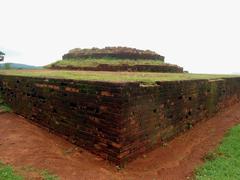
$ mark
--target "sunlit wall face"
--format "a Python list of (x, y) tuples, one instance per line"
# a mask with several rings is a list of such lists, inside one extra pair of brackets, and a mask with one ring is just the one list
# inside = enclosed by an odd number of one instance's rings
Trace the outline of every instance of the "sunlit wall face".
[(191, 72), (214, 73), (227, 73), (240, 72), (240, 55), (239, 51), (240, 43), (240, 29), (239, 20), (240, 16), (239, 5), (239, 1), (235, 0), (226, 1), (212, 0), (203, 0), (199, 1), (187, 0), (171, 0), (167, 1), (163, 0), (123, 0), (119, 1), (105, 0), (90, 0), (86, 1), (80, 0), (53, 0), (49, 1), (45, 0), (37, 1), (25, 0), (19, 1), (10, 0), (1, 2), (0, 50), (6, 52), (6, 62), (10, 62), (25, 63), (35, 65), (44, 65), (59, 59), (65, 53), (70, 49), (77, 47), (84, 47), (126, 46), (135, 47), (141, 49), (151, 49), (165, 56), (167, 62), (180, 65)]

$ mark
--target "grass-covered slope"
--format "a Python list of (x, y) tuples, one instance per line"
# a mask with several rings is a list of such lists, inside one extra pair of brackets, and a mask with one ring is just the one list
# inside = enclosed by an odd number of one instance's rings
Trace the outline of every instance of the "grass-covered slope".
[(96, 71), (76, 71), (56, 70), (1, 70), (0, 75), (24, 76), (29, 77), (38, 77), (47, 78), (66, 79), (81, 80), (96, 81), (119, 82), (140, 82), (148, 84), (153, 84), (157, 81), (173, 81), (184, 80), (205, 79), (215, 79), (233, 77), (240, 77), (240, 76), (234, 75), (222, 75), (200, 74), (178, 73), (162, 73), (140, 72), (118, 72)]
[(205, 158), (207, 160), (205, 164), (200, 168), (196, 171), (196, 179), (199, 180), (235, 180), (240, 179), (240, 129), (240, 125), (239, 125), (235, 127), (231, 129), (231, 130), (223, 140), (221, 144), (215, 151), (208, 154)]
[(170, 65), (163, 62), (164, 61), (154, 60), (139, 60), (121, 59), (102, 58), (100, 59), (70, 59), (60, 60), (45, 67), (49, 68), (54, 66), (58, 67), (62, 67), (62, 68), (70, 66), (73, 67), (96, 67), (99, 65), (104, 64), (113, 65), (111, 66), (127, 65), (131, 66), (136, 65)]
[(89, 58), (85, 59), (64, 59), (51, 64), (47, 66), (46, 67), (46, 68), (51, 69), (78, 70), (93, 71), (113, 71), (122, 72), (126, 71), (131, 72), (169, 72), (173, 73), (175, 72), (179, 73), (183, 73), (183, 68), (179, 67), (180, 66), (164, 63), (164, 62), (160, 60), (147, 59), (139, 59), (135, 60), (131, 59), (123, 59), (103, 58)]

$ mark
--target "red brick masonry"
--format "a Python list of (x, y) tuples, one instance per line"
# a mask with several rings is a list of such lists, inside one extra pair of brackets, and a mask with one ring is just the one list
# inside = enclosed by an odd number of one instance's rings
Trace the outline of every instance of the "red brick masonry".
[(145, 152), (150, 150), (173, 138), (178, 134), (190, 128), (200, 120), (209, 118), (222, 109), (239, 101), (240, 95), (240, 78), (230, 78), (214, 80), (196, 80), (188, 81), (156, 82), (156, 85), (149, 86), (136, 83), (115, 83), (53, 79), (7, 76), (0, 76), (0, 86), (2, 98), (12, 107), (15, 112), (66, 137), (72, 142), (116, 164), (121, 166)]

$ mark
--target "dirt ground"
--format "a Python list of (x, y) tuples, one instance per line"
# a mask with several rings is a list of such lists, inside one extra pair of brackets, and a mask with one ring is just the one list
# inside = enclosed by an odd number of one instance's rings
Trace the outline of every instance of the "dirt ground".
[[(175, 180), (188, 179), (191, 177), (195, 168), (203, 163), (203, 156), (218, 145), (226, 131), (235, 124), (240, 123), (240, 104), (237, 104), (216, 115), (207, 121), (202, 121), (187, 132), (179, 136), (169, 143), (162, 147), (160, 147), (151, 152), (145, 154), (141, 157), (127, 165), (125, 169), (119, 170), (114, 166), (92, 154), (71, 144), (65, 140), (31, 123), (22, 117), (9, 113), (0, 114), (0, 160), (4, 162), (12, 165), (17, 168), (26, 167), (30, 166), (35, 168), (46, 169), (57, 175), (62, 179), (72, 180), (91, 179), (105, 180), (118, 179), (152, 179)], [(34, 179), (40, 179), (38, 177), (30, 176)]]

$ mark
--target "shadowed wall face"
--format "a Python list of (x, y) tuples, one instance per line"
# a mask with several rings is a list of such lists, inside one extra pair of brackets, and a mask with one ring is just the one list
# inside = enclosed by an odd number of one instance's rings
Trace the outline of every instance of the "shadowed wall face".
[(50, 79), (7, 76), (0, 76), (0, 84), (2, 97), (12, 107), (15, 112), (62, 135), (66, 137), (72, 142), (118, 165), (123, 165), (129, 161), (171, 139), (180, 133), (190, 128), (199, 121), (210, 117), (220, 110), (239, 101), (240, 95), (240, 78), (233, 78), (213, 80), (174, 81), (170, 82), (158, 82), (154, 85), (148, 86), (137, 83), (112, 83)]
[(152, 149), (175, 137), (176, 135), (189, 129), (196, 123), (203, 119), (207, 119), (215, 114), (224, 108), (239, 102), (240, 98), (240, 78), (228, 78), (230, 79), (208, 80), (180, 81), (164, 82), (157, 82), (158, 86), (146, 86), (132, 87), (128, 86), (128, 104), (125, 108), (125, 115), (123, 133), (123, 147), (121, 150), (121, 157), (123, 162), (126, 162), (137, 157), (143, 153)]

